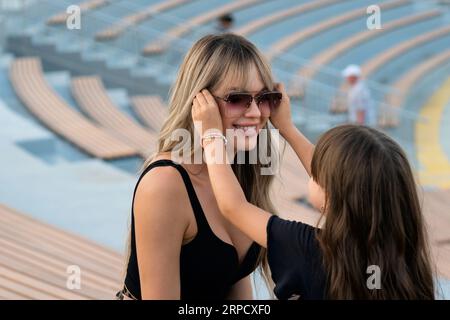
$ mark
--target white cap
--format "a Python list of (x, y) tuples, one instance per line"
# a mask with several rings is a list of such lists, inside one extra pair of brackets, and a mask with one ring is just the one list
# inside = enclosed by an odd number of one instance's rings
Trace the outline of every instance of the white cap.
[(358, 65), (350, 64), (352, 65), (348, 65), (342, 72), (342, 76), (346, 78), (346, 77), (353, 76), (357, 76), (357, 77), (361, 76), (361, 69)]

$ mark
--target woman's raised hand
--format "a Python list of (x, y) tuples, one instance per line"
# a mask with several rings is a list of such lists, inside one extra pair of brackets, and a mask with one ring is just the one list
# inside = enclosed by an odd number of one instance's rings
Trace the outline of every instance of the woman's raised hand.
[(191, 113), (194, 123), (195, 129), (202, 138), (206, 132), (210, 132), (216, 130), (223, 134), (223, 128), (222, 119), (220, 114), (219, 107), (213, 96), (207, 89), (203, 89), (202, 91), (197, 94), (193, 101), (193, 105)]

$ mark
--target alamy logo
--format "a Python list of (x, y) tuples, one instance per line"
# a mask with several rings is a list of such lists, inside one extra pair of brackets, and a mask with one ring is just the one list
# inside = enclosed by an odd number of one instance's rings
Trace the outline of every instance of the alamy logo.
[(366, 273), (371, 275), (367, 278), (367, 280), (366, 284), (368, 289), (372, 290), (377, 289), (381, 289), (381, 270), (379, 266), (377, 265), (371, 265), (367, 267)]
[(66, 11), (67, 15), (66, 23), (67, 29), (72, 30), (76, 29), (77, 30), (81, 29), (81, 8), (77, 5), (70, 5), (67, 9)]
[(70, 290), (77, 290), (81, 289), (81, 270), (79, 266), (77, 265), (69, 265), (66, 270), (66, 272), (68, 275), (66, 283), (66, 287)]
[(371, 5), (367, 8), (366, 12), (369, 16), (370, 15), (367, 19), (366, 24), (368, 29), (371, 30), (377, 29), (381, 29), (381, 10), (379, 6), (377, 5)]

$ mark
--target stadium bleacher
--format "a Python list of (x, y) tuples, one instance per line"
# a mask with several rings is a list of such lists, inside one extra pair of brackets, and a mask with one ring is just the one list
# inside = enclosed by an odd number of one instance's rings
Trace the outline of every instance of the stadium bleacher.
[(100, 158), (109, 159), (132, 156), (137, 153), (127, 145), (114, 137), (106, 131), (100, 129), (72, 109), (48, 86), (43, 77), (39, 59), (33, 58), (22, 58), (14, 61), (11, 66), (10, 73), (11, 81), (16, 93), (20, 98), (26, 107), (49, 128), (66, 139), (90, 154)]
[(143, 123), (150, 128), (155, 132), (159, 132), (160, 129), (167, 116), (167, 108), (164, 104), (162, 100), (159, 96), (132, 96), (131, 101), (132, 105), (136, 113)]
[(100, 125), (128, 145), (134, 147), (144, 159), (154, 152), (156, 141), (156, 136), (146, 130), (136, 122), (121, 111), (109, 97), (100, 78), (95, 76), (84, 76), (72, 79), (71, 87), (73, 96), (83, 110)]
[[(386, 100), (387, 104), (400, 109), (403, 106), (405, 97), (414, 84), (419, 79), (428, 73), (433, 69), (438, 67), (450, 59), (450, 51), (447, 50), (432, 57), (422, 62), (418, 65), (411, 69), (393, 84), (393, 92), (387, 95)], [(380, 120), (383, 126), (399, 126), (397, 114), (388, 113), (382, 115)]]
[[(6, 38), (0, 45), (0, 98), (0, 140), (1, 164), (12, 169), (1, 174), (6, 184), (0, 187), (0, 299), (112, 299), (119, 285), (132, 186), (143, 160), (155, 151), (158, 133), (168, 114), (167, 97), (183, 55), (201, 35), (217, 32), (216, 19), (226, 13), (232, 13), (235, 21), (232, 31), (247, 37), (259, 47), (271, 62), (276, 78), (288, 85), (294, 106), (293, 117), (312, 140), (327, 129), (347, 119), (329, 111), (332, 100), (347, 93), (340, 74), (342, 68), (351, 63), (360, 64), (366, 81), (381, 112), (380, 126), (406, 149), (423, 190), (424, 211), (429, 227), (432, 248), (440, 278), (450, 280), (450, 197), (450, 142), (447, 134), (450, 121), (450, 103), (448, 74), (450, 57), (450, 7), (444, 4), (407, 0), (391, 0), (377, 1), (382, 13), (383, 29), (369, 31), (366, 26), (368, 0), (139, 0), (131, 2), (123, 0), (32, 1), (6, 6), (0, 1), (0, 21), (5, 21)], [(281, 173), (277, 176), (272, 190), (274, 202), (281, 216), (316, 224), (319, 216), (307, 203), (307, 175), (290, 147), (282, 154)], [(67, 265), (79, 265), (86, 274), (82, 291), (69, 290), (66, 286)], [(65, 25), (68, 15), (65, 9), (72, 4), (79, 5), (82, 17), (81, 30), (68, 30)], [(51, 72), (64, 72), (68, 80), (63, 95), (49, 79)], [(37, 202), (49, 194), (61, 199), (54, 204)], [(110, 92), (117, 88), (125, 92), (121, 102)], [(29, 186), (18, 187), (28, 182), (28, 175), (33, 179)]]
[[(110, 299), (120, 287), (121, 271), (118, 267), (123, 259), (119, 254), (99, 245), (40, 222), (4, 205), (0, 205), (0, 219), (1, 223), (0, 236), (0, 299), (73, 299), (77, 300), (90, 299)], [(67, 267), (75, 265), (81, 269), (83, 274), (83, 280), (79, 290), (71, 290), (66, 286), (67, 278)]]

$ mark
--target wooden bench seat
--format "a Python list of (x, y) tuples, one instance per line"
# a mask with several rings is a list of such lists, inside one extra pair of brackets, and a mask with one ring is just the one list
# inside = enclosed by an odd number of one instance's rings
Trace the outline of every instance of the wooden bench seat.
[(101, 126), (109, 131), (119, 139), (136, 149), (143, 158), (147, 158), (150, 154), (154, 152), (156, 145), (157, 137), (148, 130), (145, 129), (141, 126), (129, 116), (120, 110), (109, 97), (101, 79), (97, 76), (80, 76), (72, 79), (71, 86), (72, 95), (82, 110), (87, 114)]
[(45, 79), (43, 74), (40, 60), (37, 58), (18, 58), (12, 62), (10, 70), (10, 78), (13, 89), (26, 108), (39, 120), (48, 128), (63, 138), (91, 156), (104, 159), (112, 159), (133, 156), (137, 154), (136, 150), (115, 137), (111, 134), (97, 126), (71, 107), (50, 87)]
[(128, 29), (141, 23), (160, 13), (165, 11), (187, 3), (192, 0), (168, 0), (166, 1), (160, 2), (149, 6), (140, 10), (140, 11), (127, 16), (121, 19), (117, 22), (110, 26), (100, 31), (95, 34), (95, 39), (98, 41), (110, 41), (115, 39)]
[(145, 125), (146, 125), (154, 131), (158, 133), (162, 125), (168, 116), (168, 112), (167, 107), (159, 96), (149, 96), (141, 95), (131, 97), (131, 104), (135, 112)]
[[(102, 7), (107, 5), (111, 3), (111, 1), (109, 0), (89, 0), (83, 2), (79, 4), (77, 4), (80, 8), (81, 13), (82, 13)], [(46, 21), (47, 25), (57, 25), (66, 23), (67, 18), (68, 16), (67, 12), (64, 11), (57, 14), (51, 17)]]
[(173, 40), (181, 37), (200, 25), (205, 24), (216, 19), (225, 14), (231, 12), (262, 2), (261, 0), (240, 0), (229, 3), (222, 6), (201, 14), (189, 20), (182, 23), (166, 32), (163, 37), (147, 44), (142, 51), (143, 55), (159, 54), (165, 51)]
[[(267, 58), (271, 60), (284, 52), (288, 49), (307, 39), (318, 35), (322, 32), (351, 21), (366, 16), (366, 6), (356, 9), (346, 13), (324, 21), (313, 25), (307, 28), (291, 33), (273, 44), (267, 54)], [(409, 3), (409, 0), (393, 0), (379, 4), (380, 10), (385, 10), (405, 5), (405, 4)]]
[[(123, 257), (118, 253), (87, 240), (38, 221), (0, 203), (0, 299), (74, 299), (78, 300), (89, 299), (113, 299), (116, 292), (120, 289), (122, 279)], [(81, 289), (68, 289), (67, 284), (70, 275), (67, 268), (72, 265), (79, 266), (81, 273)]]

